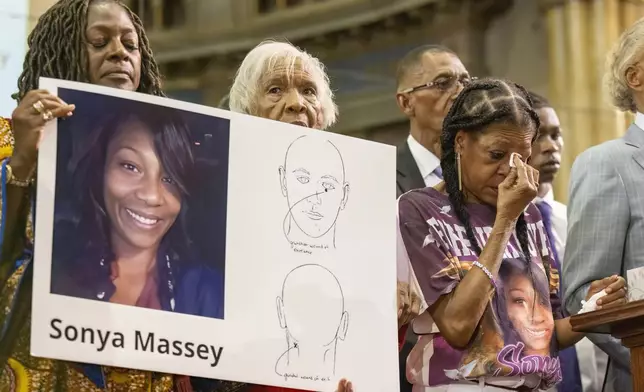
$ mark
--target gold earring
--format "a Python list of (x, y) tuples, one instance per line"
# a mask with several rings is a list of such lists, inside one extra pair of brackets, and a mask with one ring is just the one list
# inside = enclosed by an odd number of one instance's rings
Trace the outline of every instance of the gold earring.
[(456, 158), (457, 167), (458, 179), (459, 191), (462, 191), (462, 177), (461, 162), (460, 158), (461, 154), (459, 153), (457, 153)]

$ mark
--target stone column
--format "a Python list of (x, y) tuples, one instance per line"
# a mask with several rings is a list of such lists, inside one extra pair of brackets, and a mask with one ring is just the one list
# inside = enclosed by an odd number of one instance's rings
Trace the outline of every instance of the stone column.
[[(567, 52), (566, 29), (566, 22), (564, 16), (564, 7), (561, 5), (549, 5), (546, 11), (545, 17), (547, 22), (548, 44), (549, 72), (549, 99), (559, 116), (562, 126), (565, 131), (564, 135), (567, 141), (567, 145), (572, 145), (572, 138), (568, 136), (572, 132), (571, 117), (568, 109), (570, 100), (570, 91), (568, 87), (568, 82), (570, 78), (569, 54)], [(556, 179), (554, 187), (555, 191), (555, 195), (557, 199), (564, 199), (567, 192), (567, 187), (569, 171), (568, 169), (573, 162), (568, 158), (570, 154), (564, 154), (560, 172)]]
[(164, 21), (163, 18), (163, 0), (152, 0), (152, 24), (151, 28), (154, 30), (162, 30)]
[(621, 0), (621, 11), (622, 29), (625, 29), (644, 16), (644, 0)]
[(622, 30), (620, 24), (620, 0), (602, 0), (593, 2), (593, 59), (595, 66), (595, 73), (593, 77), (598, 84), (597, 93), (595, 97), (595, 104), (598, 109), (595, 113), (597, 118), (596, 126), (595, 143), (601, 142), (619, 137), (624, 133), (625, 114), (613, 108), (604, 87), (603, 80), (606, 69), (606, 61), (607, 55), (618, 38)]
[[(591, 13), (591, 4), (586, 1), (569, 1), (564, 6), (564, 18), (567, 28), (565, 39), (568, 55), (569, 75), (568, 85), (569, 91), (568, 100), (564, 110), (568, 110), (568, 127), (565, 136), (568, 141), (565, 152), (570, 163), (581, 152), (593, 145), (595, 131), (593, 111), (594, 107), (597, 83), (595, 76), (593, 60), (591, 55), (593, 42), (592, 27), (590, 23)], [(560, 177), (565, 178), (566, 175)]]

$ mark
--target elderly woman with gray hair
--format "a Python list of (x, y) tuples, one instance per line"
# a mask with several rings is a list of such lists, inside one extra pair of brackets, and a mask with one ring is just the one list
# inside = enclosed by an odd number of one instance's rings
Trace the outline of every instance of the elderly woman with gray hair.
[[(571, 314), (578, 312), (591, 282), (604, 276), (623, 275), (630, 269), (644, 266), (644, 248), (641, 244), (644, 233), (644, 144), (644, 19), (641, 19), (622, 34), (608, 58), (608, 65), (604, 81), (611, 101), (618, 109), (635, 113), (636, 118), (623, 137), (593, 147), (580, 154), (572, 167), (568, 211), (568, 236), (562, 273), (565, 290), (564, 296), (567, 308)], [(633, 390), (630, 372), (630, 351), (608, 335), (596, 335), (588, 334), (588, 338), (609, 355), (609, 365), (606, 382), (608, 390), (623, 391)]]
[[(261, 43), (249, 52), (239, 67), (229, 94), (219, 105), (234, 112), (242, 113), (316, 129), (326, 129), (336, 122), (338, 111), (324, 66), (318, 59), (288, 43), (269, 40)], [(295, 390), (264, 386), (249, 386), (242, 392), (295, 392)], [(343, 379), (338, 383), (337, 392), (353, 392), (352, 384)]]
[(326, 129), (335, 123), (338, 113), (338, 109), (334, 101), (328, 78), (323, 65), (318, 59), (288, 43), (272, 41), (264, 41), (249, 52), (238, 69), (230, 91), (228, 104), (231, 111), (242, 113), (317, 129)]

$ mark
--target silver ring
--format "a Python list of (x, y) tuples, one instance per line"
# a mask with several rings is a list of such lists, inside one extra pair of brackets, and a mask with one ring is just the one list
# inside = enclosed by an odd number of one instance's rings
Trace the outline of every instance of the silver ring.
[(52, 112), (48, 110), (44, 113), (42, 115), (45, 122), (46, 122), (50, 121), (53, 117), (53, 116)]

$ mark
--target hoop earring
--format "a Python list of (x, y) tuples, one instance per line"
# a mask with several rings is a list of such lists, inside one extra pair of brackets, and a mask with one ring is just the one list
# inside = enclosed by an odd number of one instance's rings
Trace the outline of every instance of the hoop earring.
[(457, 169), (458, 177), (458, 181), (459, 191), (462, 191), (462, 179), (461, 160), (460, 161), (461, 154), (459, 153), (457, 153), (456, 157)]

